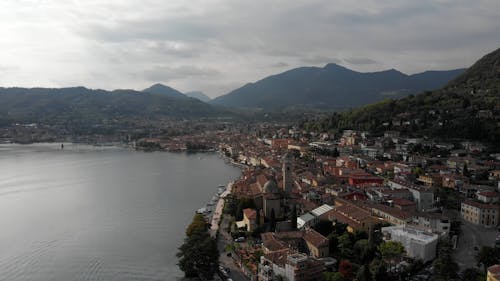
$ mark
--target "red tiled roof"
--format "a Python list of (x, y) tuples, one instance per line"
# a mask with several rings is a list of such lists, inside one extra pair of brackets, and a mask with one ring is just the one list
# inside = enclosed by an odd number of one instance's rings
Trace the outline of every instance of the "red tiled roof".
[(478, 192), (478, 196), (479, 195), (487, 197), (498, 197), (498, 193), (493, 191), (480, 191), (482, 192)]
[(461, 203), (468, 205), (482, 209), (499, 209), (500, 206), (492, 204), (486, 204), (478, 202), (467, 200), (465, 201), (464, 201)]
[(307, 229), (305, 233), (304, 234), (303, 239), (307, 242), (308, 242), (317, 248), (325, 246), (329, 245), (328, 244), (329, 240), (319, 233), (312, 229)]
[(417, 205), (416, 204), (416, 203), (407, 199), (401, 198), (393, 198), (395, 199), (390, 199), (393, 201), (394, 205), (405, 206)]
[(245, 216), (246, 217), (250, 220), (256, 219), (256, 218), (257, 215), (256, 210), (249, 208), (245, 209), (244, 208), (243, 212)]

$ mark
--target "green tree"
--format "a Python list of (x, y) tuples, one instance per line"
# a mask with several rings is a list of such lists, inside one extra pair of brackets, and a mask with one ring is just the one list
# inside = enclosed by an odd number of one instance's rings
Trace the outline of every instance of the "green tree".
[(201, 276), (208, 279), (211, 279), (216, 271), (218, 264), (219, 255), (216, 242), (210, 235), (208, 232), (208, 228), (206, 223), (200, 223), (200, 215), (195, 215), (192, 222), (188, 227), (186, 231), (187, 236), (184, 240), (184, 243), (179, 248), (179, 252), (176, 254), (179, 260), (178, 263), (179, 268), (183, 271), (186, 277), (194, 277)]
[(451, 280), (457, 277), (459, 268), (458, 264), (454, 261), (453, 254), (453, 250), (452, 246), (450, 242), (446, 240), (442, 240), (439, 244), (438, 256), (436, 260), (435, 260), (433, 264), (434, 268), (434, 275), (437, 281), (446, 281)]
[(324, 281), (347, 281), (347, 279), (345, 279), (341, 273), (337, 272), (325, 272), (323, 273), (324, 279)]
[(374, 248), (372, 247), (367, 239), (362, 239), (355, 242), (353, 248), (353, 257), (355, 257), (357, 261), (363, 264), (373, 259), (374, 253)]
[(402, 255), (405, 251), (404, 247), (403, 246), (400, 242), (392, 241), (386, 241), (388, 242), (384, 242), (378, 246), (378, 250), (385, 261), (389, 263), (391, 267), (397, 262), (399, 261)]
[(384, 262), (380, 259), (379, 258), (375, 258), (370, 264), (369, 266), (370, 272), (374, 281), (386, 281), (388, 278), (387, 269)]
[(192, 235), (196, 232), (207, 230), (208, 226), (208, 225), (203, 215), (199, 214), (195, 214), (191, 223), (187, 228), (186, 230), (186, 234), (188, 237)]
[(332, 233), (327, 237), (329, 241), (329, 252), (331, 256), (337, 255), (338, 249), (338, 245), (339, 241), (338, 240), (338, 236), (336, 233)]
[(352, 246), (353, 246), (351, 237), (350, 233), (347, 232), (338, 237), (338, 248), (342, 257), (349, 258), (352, 256)]
[(481, 281), (485, 280), (479, 270), (475, 268), (466, 268), (462, 273), (461, 280), (466, 281), (477, 281), (481, 280)]
[(372, 281), (372, 278), (369, 266), (369, 264), (365, 264), (359, 268), (356, 275), (356, 280), (359, 281)]
[(491, 247), (485, 246), (484, 245), (476, 255), (476, 261), (478, 266), (483, 266), (485, 271), (486, 271), (486, 269), (492, 265), (499, 263), (500, 255), (500, 249)]

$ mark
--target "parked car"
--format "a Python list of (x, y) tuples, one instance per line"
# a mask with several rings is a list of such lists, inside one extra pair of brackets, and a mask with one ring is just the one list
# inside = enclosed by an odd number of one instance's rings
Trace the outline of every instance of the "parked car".
[(235, 239), (234, 242), (244, 242), (245, 241), (245, 237), (239, 237)]

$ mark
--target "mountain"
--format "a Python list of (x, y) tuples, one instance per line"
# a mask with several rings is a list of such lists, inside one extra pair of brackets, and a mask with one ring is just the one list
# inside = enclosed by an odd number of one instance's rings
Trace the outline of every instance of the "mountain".
[(448, 71), (430, 71), (413, 75), (407, 75), (393, 69), (379, 72), (363, 73), (351, 70), (336, 64), (328, 64), (324, 67), (301, 67), (268, 77), (254, 83), (250, 83), (227, 94), (211, 100), (211, 104), (229, 107), (238, 107), (272, 109), (301, 106), (337, 109), (351, 108), (378, 101), (388, 97), (400, 97), (421, 92), (425, 90), (431, 90), (441, 87), (464, 71), (460, 69)]
[(143, 92), (160, 95), (167, 97), (174, 98), (183, 99), (187, 99), (187, 96), (180, 92), (168, 86), (158, 83), (157, 83), (148, 88), (144, 89)]
[(206, 102), (208, 102), (212, 99), (203, 93), (204, 92), (198, 91), (194, 91), (190, 92), (187, 92), (183, 94), (189, 97), (195, 98), (201, 101)]
[(174, 118), (191, 118), (227, 116), (231, 114), (195, 99), (187, 98), (173, 98), (158, 94), (153, 94), (131, 90), (116, 90), (112, 91), (98, 90), (93, 90), (82, 87), (52, 89), (46, 88), (0, 88), (0, 123), (7, 124), (17, 122), (55, 124), (77, 124), (89, 126), (96, 124), (136, 122), (138, 120), (154, 120)]
[(323, 131), (340, 131), (344, 129), (353, 129), (368, 130), (378, 133), (388, 130), (396, 130), (412, 136), (426, 136), (446, 138), (464, 138), (491, 142), (500, 146), (500, 48), (484, 56), (464, 72), (439, 90), (430, 91), (417, 95), (413, 95), (400, 99), (390, 99), (342, 113), (336, 113), (325, 119), (305, 121), (304, 126), (309, 129)]

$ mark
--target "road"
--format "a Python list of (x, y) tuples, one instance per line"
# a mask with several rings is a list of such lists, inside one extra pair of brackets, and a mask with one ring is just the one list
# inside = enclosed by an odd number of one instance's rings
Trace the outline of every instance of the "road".
[(228, 228), (229, 221), (228, 216), (222, 216), (224, 204), (224, 199), (227, 195), (231, 193), (232, 185), (234, 183), (229, 183), (226, 189), (221, 195), (219, 201), (218, 201), (211, 219), (211, 226), (210, 233), (214, 238), (217, 231), (219, 231), (219, 235), (217, 240), (217, 244), (220, 255), (219, 259), (219, 263), (225, 267), (230, 269), (229, 276), (233, 281), (248, 281), (248, 278), (244, 275), (239, 267), (234, 263), (232, 258), (227, 256), (227, 252), (225, 251), (226, 245), (233, 243), (232, 237), (226, 231)]
[(229, 276), (232, 280), (237, 281), (248, 281), (249, 279), (243, 274), (241, 270), (233, 261), (232, 257), (228, 257), (225, 249), (226, 245), (233, 243), (232, 237), (226, 231), (229, 221), (228, 217), (224, 216), (222, 220), (218, 238), (217, 242), (218, 248), (220, 255), (219, 261), (224, 267), (228, 267), (230, 269)]
[(226, 188), (226, 189), (220, 196), (214, 211), (211, 217), (211, 224), (210, 233), (213, 238), (216, 234), (219, 228), (219, 224), (222, 214), (224, 206), (224, 199), (227, 195), (231, 193), (231, 191), (233, 183), (229, 183)]
[(461, 269), (463, 269), (476, 266), (475, 256), (478, 251), (474, 249), (475, 245), (479, 250), (483, 246), (494, 246), (495, 238), (500, 234), (496, 228), (486, 228), (472, 224), (463, 220), (462, 221), (462, 227), (461, 225), (462, 233), (458, 239), (457, 248), (455, 251), (455, 258)]

